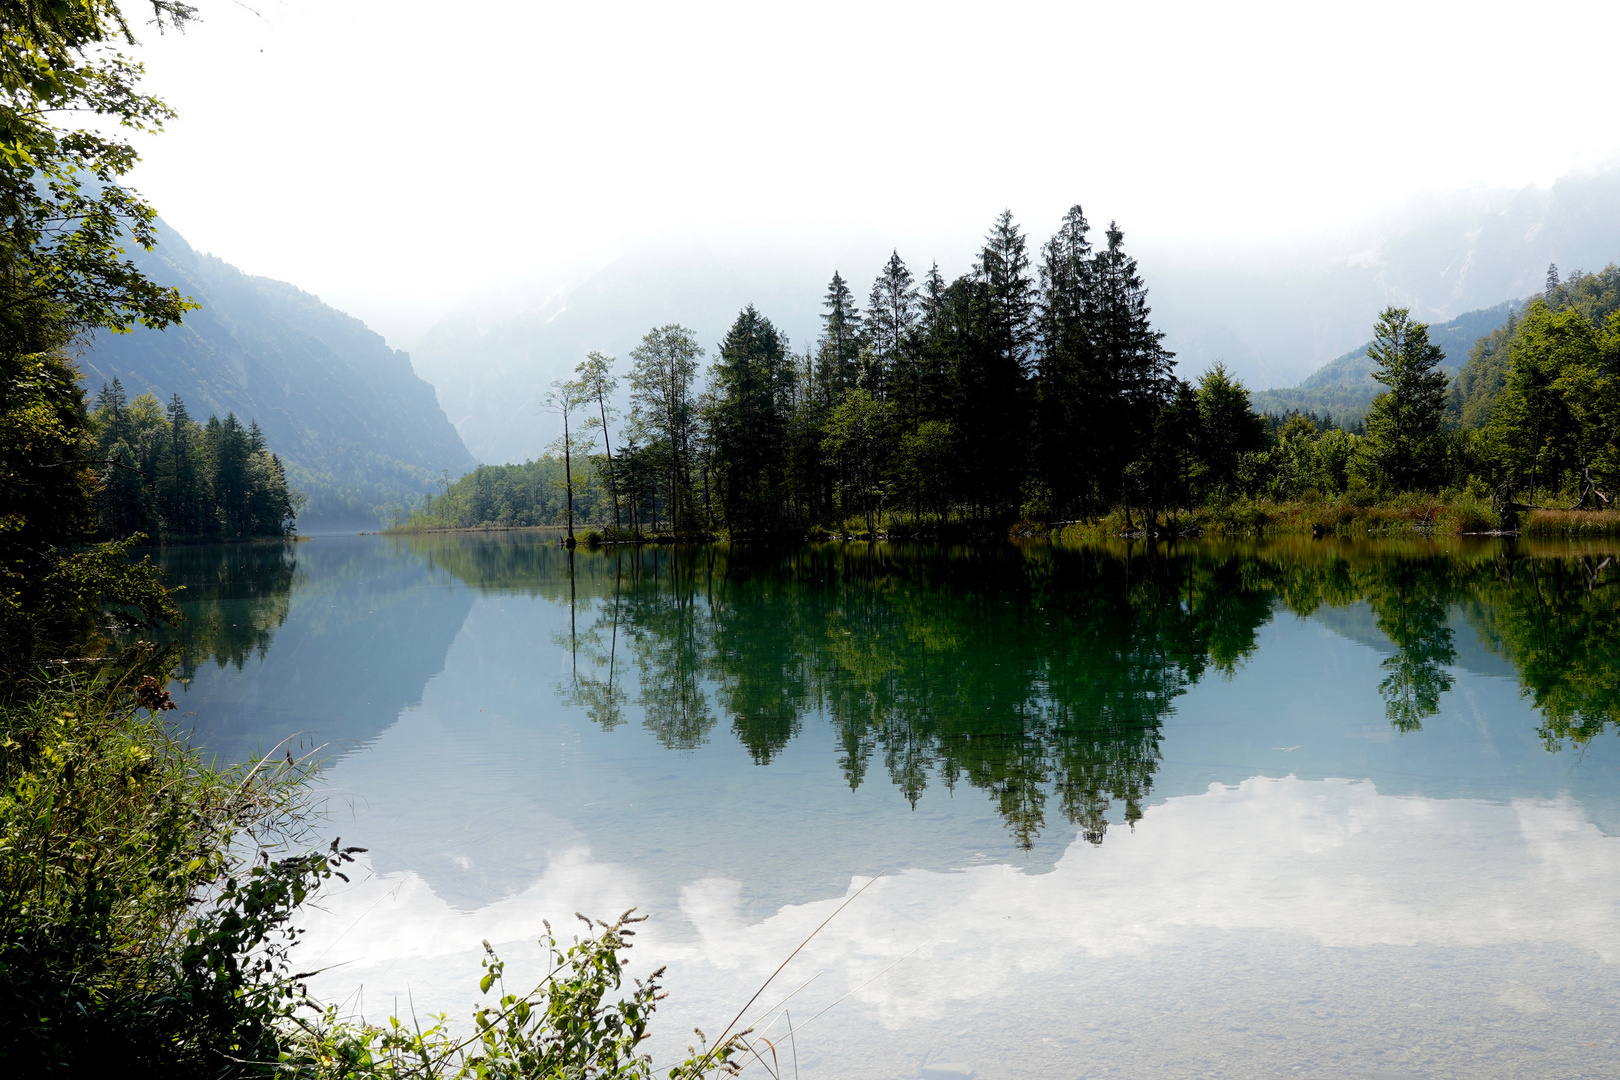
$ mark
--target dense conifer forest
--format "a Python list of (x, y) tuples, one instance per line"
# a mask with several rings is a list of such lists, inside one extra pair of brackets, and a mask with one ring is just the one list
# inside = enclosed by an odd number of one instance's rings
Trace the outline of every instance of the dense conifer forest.
[(300, 497), (290, 489), (280, 457), (270, 451), (256, 421), (244, 428), (234, 413), (202, 423), (192, 420), (180, 395), (174, 393), (166, 406), (147, 393), (129, 401), (117, 379), (102, 388), (90, 418), (102, 473), (92, 500), (97, 528), (104, 536), (119, 539), (138, 533), (151, 539), (204, 538), (227, 539), (288, 535), (293, 529)]
[[(1273, 519), (1258, 504), (1334, 504), (1327, 524), (1370, 507), (1439, 500), (1462, 530), (1514, 527), (1519, 512), (1563, 499), (1580, 508), (1606, 507), (1620, 472), (1618, 269), (1561, 278), (1550, 268), (1546, 291), (1478, 345), (1455, 381), (1441, 369), (1445, 354), (1407, 310), (1390, 306), (1378, 319), (1367, 358), (1381, 391), (1353, 427), (1312, 412), (1258, 413), (1245, 386), (1218, 364), (1189, 382), (1153, 327), (1146, 284), (1115, 223), (1098, 240), (1078, 205), (1037, 253), (1007, 211), (993, 223), (971, 272), (948, 282), (934, 266), (919, 279), (896, 252), (880, 270), (864, 302), (836, 271), (824, 296), (820, 339), (801, 352), (753, 305), (741, 311), (704, 370), (705, 347), (679, 324), (651, 330), (629, 359), (630, 411), (613, 446), (616, 363), (594, 352), (549, 398), (566, 431), (549, 457), (524, 465), (481, 469), (447, 488), (410, 521), (422, 527), (593, 523), (627, 534), (752, 535), (830, 531), (890, 535), (1107, 522), (1111, 531), (1159, 533)], [(1433, 525), (1434, 510), (1424, 509), (1413, 520)]]

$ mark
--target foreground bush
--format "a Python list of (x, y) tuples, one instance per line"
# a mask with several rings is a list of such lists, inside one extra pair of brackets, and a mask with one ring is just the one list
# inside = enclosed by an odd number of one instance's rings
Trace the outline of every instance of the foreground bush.
[(351, 857), (335, 847), (303, 854), (301, 783), (306, 766), (289, 758), (232, 771), (208, 770), (159, 717), (170, 704), (158, 678), (61, 676), (41, 679), (0, 708), (0, 1070), (10, 1076), (220, 1077), (256, 1071), (251, 1062), (273, 1059), (279, 1031), (300, 996), (289, 958), (292, 914), (313, 889)]
[[(320, 1024), (306, 1025), (281, 1057), (281, 1072), (310, 1080), (464, 1080), (470, 1078), (574, 1078), (598, 1080), (650, 1080), (653, 1063), (640, 1049), (661, 992), (662, 968), (637, 981), (627, 1000), (611, 1000), (621, 988), (633, 925), (645, 920), (627, 912), (612, 924), (581, 918), (590, 930), (565, 949), (559, 946), (548, 922), (542, 942), (550, 956), (549, 972), (532, 991), (521, 996), (505, 991), (503, 963), (486, 941), (480, 992), (495, 995), (495, 1004), (476, 1010), (469, 1034), (451, 1031), (444, 1016), (432, 1017), (427, 1029), (392, 1016), (383, 1026), (344, 1020), (329, 1010)], [(743, 1046), (740, 1036), (732, 1036), (712, 1047), (691, 1047), (689, 1058), (669, 1071), (670, 1080), (692, 1080), (717, 1073), (733, 1075), (740, 1070), (734, 1059)]]

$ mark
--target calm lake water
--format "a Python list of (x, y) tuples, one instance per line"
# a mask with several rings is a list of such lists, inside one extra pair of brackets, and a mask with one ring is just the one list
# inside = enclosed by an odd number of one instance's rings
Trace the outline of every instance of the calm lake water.
[(186, 666), (174, 694), (203, 746), (237, 760), (290, 736), (327, 747), (332, 834), (369, 849), (363, 873), (310, 914), (302, 964), (327, 966), (315, 989), (376, 1019), (395, 1009), (466, 1016), (475, 1001), (481, 938), (507, 956), (515, 983), (537, 976), (542, 919), (566, 929), (575, 911), (607, 917), (634, 905), (649, 915), (630, 972), (670, 968), (653, 1051), (665, 1065), (698, 1025), (714, 1035), (818, 923), (880, 874), (773, 982), (752, 1012), (803, 1077), (1614, 1077), (1620, 1067), (1620, 566), (1599, 549), (1500, 542), (1289, 543), (1099, 548), (842, 545), (566, 552), (540, 535), (316, 538), (296, 545), (175, 549), (163, 559), (184, 593)]

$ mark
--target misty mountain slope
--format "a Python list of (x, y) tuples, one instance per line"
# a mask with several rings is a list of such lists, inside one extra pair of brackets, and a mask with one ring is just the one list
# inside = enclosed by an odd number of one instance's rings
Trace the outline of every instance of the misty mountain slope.
[(390, 503), (402, 504), (433, 488), (442, 469), (458, 475), (477, 464), (437, 403), (433, 387), (415, 375), (408, 354), (395, 350), (362, 323), (289, 284), (247, 274), (214, 257), (198, 254), (173, 230), (164, 225), (160, 246), (152, 252), (135, 251), (133, 258), (153, 280), (173, 285), (202, 305), (179, 325), (160, 332), (139, 328), (126, 335), (99, 333), (78, 359), (92, 394), (116, 376), (131, 396), (149, 391), (165, 402), (177, 391), (195, 418), (232, 413), (258, 421), (269, 444), (288, 463), (291, 480), (311, 497), (300, 523), (305, 528), (375, 525)]
[[(465, 312), (438, 323), (412, 350), (419, 372), (437, 387), (439, 400), (471, 450), (485, 463), (520, 462), (540, 455), (560, 432), (560, 424), (541, 405), (551, 380), (571, 376), (574, 366), (592, 350), (617, 357), (623, 399), (628, 389), (629, 353), (649, 329), (676, 322), (693, 329), (713, 360), (713, 350), (743, 306), (752, 303), (783, 330), (815, 325), (825, 283), (807, 273), (750, 266), (747, 260), (723, 260), (701, 243), (632, 251), (579, 281), (501, 305), (488, 303), (484, 312)], [(795, 339), (792, 346), (801, 350), (807, 342)]]
[[(1128, 234), (1127, 246), (1140, 261), (1154, 315), (1183, 377), (1194, 378), (1219, 359), (1251, 387), (1291, 387), (1262, 403), (1359, 414), (1370, 400), (1359, 358), (1380, 310), (1393, 303), (1445, 334), (1450, 367), (1460, 366), (1478, 333), (1467, 319), (1538, 291), (1551, 261), (1565, 271), (1600, 268), (1620, 251), (1620, 169), (1562, 178), (1550, 187), (1466, 192), (1415, 200), (1387, 215), (1292, 245), (1281, 255), (1260, 245), (1203, 250)], [(839, 269), (862, 300), (889, 244), (868, 236), (857, 243), (800, 237), (743, 256), (691, 242), (631, 251), (597, 271), (474, 300), (458, 314), (439, 323), (412, 349), (418, 371), (439, 389), (439, 400), (471, 449), (485, 462), (515, 462), (535, 457), (556, 437), (560, 425), (540, 407), (547, 386), (595, 348), (620, 358), (620, 375), (628, 368), (628, 352), (649, 328), (675, 321), (692, 328), (711, 351), (744, 303), (753, 303), (803, 347), (819, 328), (820, 301), (832, 272)], [(918, 279), (927, 271), (929, 246), (898, 244)], [(1345, 363), (1309, 387), (1298, 384), (1337, 357)], [(1033, 258), (1047, 237), (1035, 231), (1028, 237)]]
[[(1291, 408), (1303, 411), (1330, 412), (1338, 419), (1347, 420), (1363, 416), (1374, 398), (1385, 388), (1371, 377), (1375, 365), (1367, 353), (1373, 342), (1368, 341), (1323, 366), (1302, 381), (1297, 387), (1267, 390), (1253, 394), (1254, 406), (1261, 411), (1283, 412)], [(1446, 356), (1440, 368), (1453, 376), (1466, 364), (1475, 343), (1506, 323), (1526, 303), (1522, 300), (1505, 302), (1488, 308), (1466, 313), (1450, 321), (1429, 326), (1430, 340), (1441, 348)]]
[[(1466, 362), (1472, 348), (1479, 338), (1506, 324), (1512, 314), (1523, 306), (1524, 301), (1508, 301), (1490, 308), (1466, 313), (1448, 322), (1429, 326), (1429, 340), (1441, 348), (1446, 358), (1440, 367), (1453, 374)], [(1371, 378), (1375, 365), (1367, 352), (1373, 344), (1370, 340), (1319, 369), (1298, 384), (1302, 388), (1347, 387), (1382, 387)]]
[[(1252, 386), (1297, 387), (1301, 380), (1368, 337), (1379, 312), (1390, 304), (1409, 307), (1417, 319), (1437, 325), (1540, 291), (1549, 263), (1557, 263), (1566, 277), (1575, 270), (1597, 271), (1620, 255), (1620, 168), (1563, 177), (1547, 188), (1465, 192), (1417, 199), (1383, 217), (1300, 243), (1281, 255), (1261, 249), (1182, 252), (1158, 242), (1139, 254), (1158, 321), (1189, 378), (1220, 359)], [(1466, 360), (1466, 349), (1450, 356), (1453, 366)]]

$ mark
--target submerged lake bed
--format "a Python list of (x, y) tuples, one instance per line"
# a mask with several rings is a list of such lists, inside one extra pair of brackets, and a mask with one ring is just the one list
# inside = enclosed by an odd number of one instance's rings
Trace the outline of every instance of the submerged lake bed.
[(606, 919), (633, 905), (648, 915), (630, 974), (669, 966), (652, 1052), (668, 1064), (698, 1026), (714, 1036), (797, 945), (859, 891), (762, 995), (749, 1017), (806, 1076), (1611, 1076), (1620, 1062), (1620, 758), (1613, 724), (1620, 706), (1620, 570), (1601, 547), (1480, 540), (1107, 546), (727, 545), (568, 552), (539, 534), (324, 538), (288, 545), (170, 549), (162, 557), (187, 612), (175, 698), (203, 747), (238, 761), (290, 737), (329, 756), (330, 833), (367, 849), (365, 874), (334, 886), (309, 916), (300, 964), (326, 967), (314, 989), (377, 1020), (398, 1009), (465, 1017), (476, 1000), (482, 938), (509, 960), (513, 989), (544, 973), (535, 940), (547, 919), (567, 939), (575, 910)]

